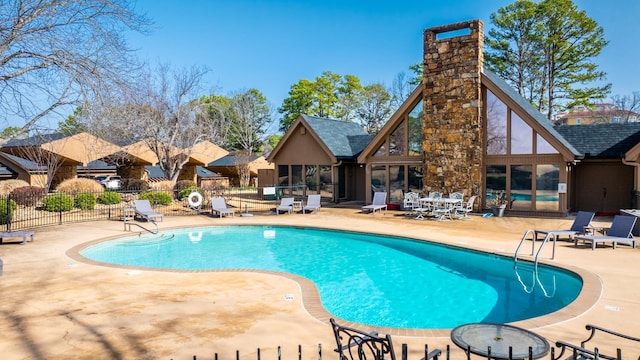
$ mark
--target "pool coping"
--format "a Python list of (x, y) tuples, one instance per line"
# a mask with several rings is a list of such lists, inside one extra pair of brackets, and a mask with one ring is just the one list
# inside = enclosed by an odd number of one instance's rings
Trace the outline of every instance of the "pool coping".
[[(87, 247), (107, 241), (133, 236), (129, 233), (124, 235), (116, 235), (85, 242), (72, 247), (65, 252), (67, 256), (77, 261), (87, 264), (114, 268), (149, 271), (184, 273), (215, 273), (250, 272), (284, 277), (294, 281), (299, 285), (301, 292), (302, 304), (308, 314), (323, 323), (328, 324), (330, 318), (334, 318), (343, 325), (369, 332), (374, 331), (395, 336), (416, 337), (434, 337), (449, 338), (452, 328), (434, 329), (380, 327), (351, 322), (334, 316), (323, 307), (316, 285), (309, 279), (295, 274), (265, 270), (251, 269), (191, 270), (183, 270), (159, 268), (152, 269), (139, 267), (105, 263), (92, 260), (83, 256), (79, 253)], [(583, 286), (577, 298), (570, 304), (554, 312), (539, 317), (508, 323), (513, 326), (529, 329), (537, 329), (555, 325), (574, 319), (594, 307), (602, 295), (603, 287), (601, 279), (594, 273), (575, 266), (554, 263), (546, 259), (540, 259), (539, 263), (573, 272), (583, 280)], [(360, 233), (393, 236), (399, 235), (380, 231), (360, 231), (338, 227), (313, 226), (305, 225), (277, 225), (266, 223), (256, 223), (249, 225), (232, 224), (216, 225), (176, 226), (164, 228), (163, 231), (176, 230), (190, 228), (205, 228), (223, 226), (260, 226), (277, 227), (281, 226), (346, 231)], [(506, 257), (505, 253), (497, 249), (492, 251), (487, 249), (472, 246), (468, 244), (453, 244), (435, 239), (410, 236), (400, 236), (407, 238), (422, 241), (427, 241), (447, 246), (461, 248)], [(532, 263), (525, 259), (519, 261)]]

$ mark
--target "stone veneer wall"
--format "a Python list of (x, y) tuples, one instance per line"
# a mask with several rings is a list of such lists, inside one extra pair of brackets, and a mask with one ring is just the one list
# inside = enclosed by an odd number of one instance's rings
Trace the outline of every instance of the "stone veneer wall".
[[(466, 22), (431, 28), (424, 30), (424, 130), (423, 146), (425, 157), (424, 192), (439, 191), (446, 193), (461, 191), (467, 196), (480, 194), (483, 187), (483, 151), (484, 145), (482, 113), (481, 74), (483, 63), (483, 23), (479, 20)], [(463, 29), (469, 29), (469, 34), (440, 39), (436, 38), (440, 34)]]

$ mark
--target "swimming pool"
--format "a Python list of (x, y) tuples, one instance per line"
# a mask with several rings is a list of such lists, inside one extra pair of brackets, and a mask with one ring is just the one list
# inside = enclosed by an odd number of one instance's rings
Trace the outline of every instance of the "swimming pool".
[(482, 321), (506, 323), (544, 315), (565, 307), (577, 297), (582, 287), (582, 281), (576, 274), (562, 269), (541, 265), (536, 270), (529, 263), (521, 263), (514, 270), (512, 259), (486, 253), (405, 238), (311, 228), (250, 226), (227, 226), (165, 231), (161, 237), (132, 237), (103, 242), (83, 249), (79, 254), (95, 261), (146, 268), (179, 269), (183, 270), (252, 269), (291, 273), (308, 278), (317, 286), (323, 306), (334, 316), (353, 322), (374, 326), (401, 328), (441, 329), (454, 327), (464, 323)]

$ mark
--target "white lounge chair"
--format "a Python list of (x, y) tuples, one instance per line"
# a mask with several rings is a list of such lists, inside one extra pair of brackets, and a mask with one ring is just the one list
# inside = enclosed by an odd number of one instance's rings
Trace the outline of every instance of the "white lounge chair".
[(569, 237), (569, 241), (572, 241), (574, 236), (585, 233), (585, 228), (589, 226), (595, 215), (595, 212), (579, 211), (570, 229), (562, 230), (544, 230), (534, 229), (534, 234), (536, 241), (538, 234), (543, 234), (546, 238), (550, 233), (557, 238), (561, 236), (565, 236)]
[(163, 214), (158, 213), (152, 210), (151, 204), (150, 204), (149, 200), (134, 200), (134, 209), (135, 213), (143, 218), (148, 221), (153, 221), (154, 218), (160, 218), (161, 222), (163, 219)]
[(387, 207), (386, 200), (387, 196), (387, 192), (375, 192), (374, 195), (372, 204), (363, 206), (361, 210), (363, 211), (361, 212), (370, 212), (374, 215), (376, 210), (380, 212), (384, 209), (386, 213)]
[(222, 218), (224, 214), (234, 216), (235, 212), (227, 207), (226, 203), (224, 198), (220, 197), (213, 197), (215, 198), (211, 198), (211, 205), (212, 209), (211, 212), (212, 216), (218, 214), (220, 218)]
[(22, 240), (21, 244), (26, 244), (27, 240), (28, 237), (32, 243), (34, 239), (34, 232), (32, 231), (10, 231), (8, 232), (0, 232), (0, 244), (2, 244), (5, 238), (22, 238)]
[(636, 217), (630, 216), (616, 215), (613, 220), (612, 225), (606, 233), (606, 235), (576, 235), (574, 238), (574, 245), (577, 246), (579, 240), (581, 240), (585, 243), (590, 242), (592, 246), (592, 250), (595, 250), (597, 243), (602, 243), (611, 242), (614, 249), (616, 248), (618, 243), (621, 243), (632, 246), (632, 248), (637, 248), (636, 240), (633, 238), (632, 231), (636, 221)]
[(286, 198), (282, 198), (281, 201), (280, 205), (276, 207), (276, 214), (280, 214), (280, 212), (286, 212), (290, 214), (293, 212), (293, 208), (294, 198), (292, 197), (288, 197)]
[(312, 195), (308, 195), (307, 203), (303, 208), (303, 214), (307, 212), (319, 211), (319, 210), (321, 206), (321, 195), (319, 194), (314, 194)]

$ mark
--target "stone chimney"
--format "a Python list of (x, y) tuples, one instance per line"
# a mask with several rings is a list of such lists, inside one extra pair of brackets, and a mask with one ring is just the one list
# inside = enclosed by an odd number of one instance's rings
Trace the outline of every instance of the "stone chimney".
[(483, 177), (483, 154), (484, 142), (482, 112), (481, 75), (483, 64), (483, 24), (479, 19), (454, 24), (430, 28), (424, 31), (424, 92), (423, 104), (424, 108), (423, 147), (425, 157), (424, 192), (439, 191), (446, 193), (461, 191), (467, 196), (481, 194)]

